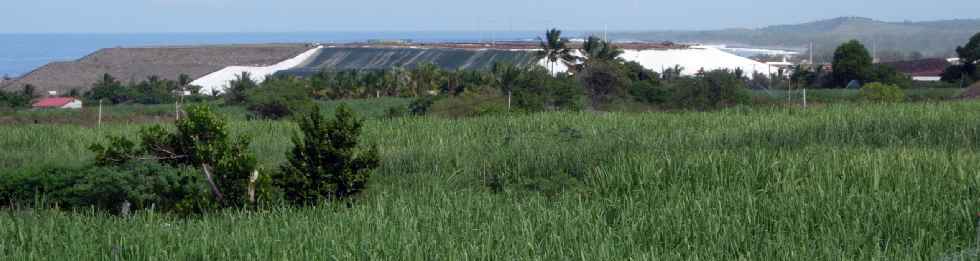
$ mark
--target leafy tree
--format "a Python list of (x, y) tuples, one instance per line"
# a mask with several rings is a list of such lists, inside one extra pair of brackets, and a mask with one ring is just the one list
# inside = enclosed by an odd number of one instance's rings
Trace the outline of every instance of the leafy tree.
[(872, 64), (872, 58), (865, 46), (856, 40), (851, 40), (838, 47), (834, 53), (833, 62), (833, 75), (834, 83), (838, 88), (847, 85), (850, 81), (855, 80), (862, 82), (869, 80), (871, 76)]
[(281, 166), (281, 176), (277, 181), (284, 192), (287, 200), (295, 204), (315, 204), (326, 199), (340, 200), (355, 195), (363, 190), (366, 186), (372, 170), (380, 165), (378, 151), (374, 147), (362, 151), (358, 147), (363, 122), (354, 115), (346, 105), (342, 105), (337, 109), (334, 121), (327, 121), (316, 108), (299, 121), (302, 137), (294, 136), (293, 141), (295, 146), (288, 155), (288, 163)]
[(225, 103), (227, 105), (237, 105), (245, 103), (247, 100), (246, 92), (259, 86), (253, 79), (252, 81), (251, 75), (247, 72), (242, 72), (241, 75), (236, 76), (236, 79), (229, 82), (229, 87), (224, 95)]
[(584, 70), (577, 75), (579, 81), (586, 91), (591, 101), (592, 108), (598, 109), (601, 104), (607, 103), (616, 97), (620, 97), (625, 95), (625, 87), (628, 86), (629, 81), (620, 70), (619, 66), (613, 62), (593, 61)]
[(978, 71), (977, 64), (980, 59), (980, 32), (971, 37), (967, 44), (964, 46), (958, 46), (955, 51), (960, 59), (960, 64), (957, 69), (960, 76), (956, 78), (961, 81), (961, 87), (978, 79), (980, 79), (980, 71)]
[(561, 37), (562, 31), (557, 29), (553, 29), (546, 31), (544, 39), (538, 38), (541, 50), (535, 53), (538, 59), (547, 59), (551, 72), (555, 72), (555, 65), (560, 62), (564, 64), (570, 68), (578, 61), (578, 57), (574, 56), (571, 48), (568, 47), (569, 40)]

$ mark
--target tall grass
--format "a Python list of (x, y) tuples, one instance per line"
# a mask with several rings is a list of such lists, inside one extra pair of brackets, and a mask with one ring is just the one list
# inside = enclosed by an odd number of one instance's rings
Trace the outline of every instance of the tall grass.
[[(366, 125), (366, 140), (379, 146), (383, 162), (365, 195), (349, 208), (338, 204), (303, 209), (279, 208), (254, 212), (233, 211), (183, 219), (147, 211), (124, 219), (88, 211), (66, 212), (33, 209), (0, 211), (0, 259), (320, 259), (554, 259), (617, 260), (625, 259), (780, 260), (847, 259), (865, 260), (932, 259), (957, 253), (974, 246), (974, 214), (980, 206), (980, 159), (976, 151), (980, 136), (980, 102), (885, 105), (850, 104), (831, 105), (817, 109), (739, 108), (707, 113), (547, 113), (452, 120), (432, 118), (372, 119)], [(83, 148), (108, 133), (134, 135), (137, 125), (111, 125), (100, 129), (66, 125), (0, 126), (0, 173), (47, 166), (87, 164), (93, 156)], [(255, 136), (253, 147), (264, 168), (274, 168), (283, 161), (296, 127), (289, 122), (237, 121), (232, 129)]]

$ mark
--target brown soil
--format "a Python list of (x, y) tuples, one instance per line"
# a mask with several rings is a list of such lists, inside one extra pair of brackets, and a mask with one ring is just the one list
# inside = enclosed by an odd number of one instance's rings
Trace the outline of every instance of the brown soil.
[(975, 99), (980, 98), (980, 82), (977, 82), (970, 86), (965, 89), (964, 92), (957, 98), (966, 99)]
[(86, 90), (106, 72), (123, 82), (144, 80), (151, 75), (173, 80), (181, 74), (185, 74), (195, 79), (228, 66), (238, 65), (249, 66), (273, 64), (292, 57), (310, 48), (304, 44), (269, 44), (267, 45), (235, 45), (117, 48), (102, 49), (78, 60), (69, 62), (54, 62), (37, 69), (3, 87), (4, 90), (16, 90), (27, 84), (35, 85), (37, 93), (52, 91), (65, 94), (72, 89)]

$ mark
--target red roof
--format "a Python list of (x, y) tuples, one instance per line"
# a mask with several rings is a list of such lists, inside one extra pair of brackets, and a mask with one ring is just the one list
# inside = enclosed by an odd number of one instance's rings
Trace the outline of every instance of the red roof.
[(39, 108), (59, 108), (64, 106), (76, 100), (75, 98), (69, 97), (55, 97), (53, 98), (44, 98), (39, 100), (32, 104), (32, 107)]

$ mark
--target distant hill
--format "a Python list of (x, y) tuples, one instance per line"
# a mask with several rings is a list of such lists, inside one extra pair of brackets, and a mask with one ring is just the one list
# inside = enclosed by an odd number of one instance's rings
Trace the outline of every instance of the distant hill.
[(918, 22), (887, 22), (858, 17), (842, 17), (833, 19), (793, 25), (778, 25), (755, 29), (730, 29), (706, 31), (672, 31), (628, 32), (612, 34), (615, 38), (648, 41), (669, 41), (686, 43), (691, 42), (714, 44), (742, 45), (746, 46), (786, 48), (805, 51), (811, 41), (815, 44), (816, 54), (820, 60), (828, 60), (834, 48), (847, 40), (854, 39), (861, 41), (870, 48), (875, 45), (880, 55), (906, 55), (917, 52), (927, 57), (946, 57), (953, 56), (956, 45), (962, 45), (974, 34), (980, 32), (980, 19), (968, 19)]

